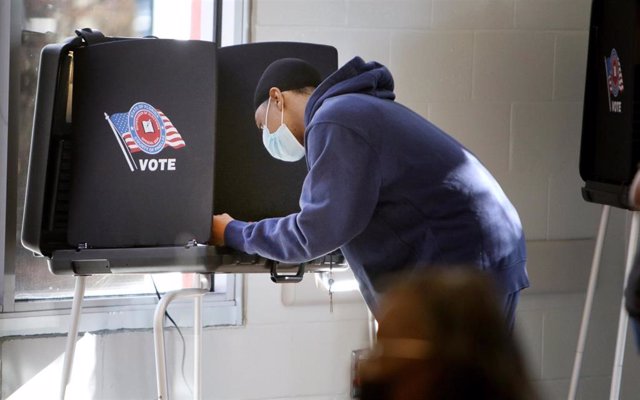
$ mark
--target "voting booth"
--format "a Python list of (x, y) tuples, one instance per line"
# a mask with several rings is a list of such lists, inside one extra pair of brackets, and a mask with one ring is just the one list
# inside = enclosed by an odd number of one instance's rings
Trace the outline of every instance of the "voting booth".
[(96, 31), (84, 30), (64, 43), (45, 46), (42, 53), (31, 150), (22, 234), (23, 245), (35, 253), (47, 257), (53, 274), (80, 274), (174, 272), (219, 272), (221, 266), (269, 261), (208, 245), (212, 214), (224, 212), (245, 220), (284, 216), (297, 211), (299, 194), (306, 171), (305, 162), (287, 163), (271, 158), (264, 148), (254, 121), (253, 91), (262, 72), (272, 61), (285, 57), (298, 57), (310, 62), (325, 77), (337, 69), (337, 51), (329, 46), (300, 43), (259, 43), (218, 48), (211, 42), (155, 39), (109, 38)]
[(197, 245), (206, 243), (209, 236), (213, 196), (216, 58), (215, 44), (206, 42), (148, 39), (109, 38), (96, 31), (81, 30), (77, 36), (63, 43), (46, 46), (42, 51), (36, 102), (22, 234), (23, 246), (48, 258), (52, 273), (85, 274), (110, 273), (119, 268), (129, 272), (145, 272), (145, 266), (159, 271), (163, 267), (183, 265), (188, 269), (197, 263), (212, 262), (214, 253), (197, 249)]
[[(333, 254), (305, 264), (287, 267), (295, 272), (283, 274), (277, 262), (208, 244), (212, 214), (226, 212), (239, 219), (250, 220), (288, 215), (299, 210), (298, 200), (306, 170), (305, 162), (287, 163), (269, 157), (254, 122), (253, 91), (265, 67), (282, 57), (300, 57), (316, 67), (324, 78), (337, 69), (337, 53), (334, 47), (303, 43), (258, 43), (219, 48), (213, 42), (108, 37), (95, 30), (82, 29), (65, 42), (46, 46), (41, 54), (21, 243), (36, 255), (46, 257), (51, 273), (77, 276), (62, 382), (62, 398), (69, 378), (84, 287), (84, 276), (98, 274), (178, 272), (215, 273), (269, 272), (274, 282), (298, 282), (305, 271), (343, 262), (340, 255)], [(164, 363), (163, 316), (171, 296), (165, 296), (156, 310), (154, 327), (159, 398), (167, 399), (166, 370)], [(184, 296), (199, 297), (208, 289), (193, 289)]]
[(628, 196), (629, 187), (640, 163), (640, 142), (638, 93), (635, 89), (636, 74), (640, 63), (640, 49), (637, 43), (640, 38), (639, 4), (631, 0), (618, 0), (614, 1), (596, 0), (592, 6), (584, 101), (582, 136), (580, 151), (580, 174), (585, 183), (582, 190), (583, 198), (587, 201), (627, 209), (632, 208)]

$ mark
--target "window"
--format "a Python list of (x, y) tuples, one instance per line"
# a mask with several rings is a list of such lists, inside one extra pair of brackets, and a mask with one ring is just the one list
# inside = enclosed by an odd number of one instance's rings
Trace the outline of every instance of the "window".
[[(75, 29), (83, 27), (95, 28), (110, 36), (138, 37), (152, 35), (164, 38), (214, 40), (216, 4), (223, 4), (222, 43), (226, 45), (240, 43), (242, 12), (242, 0), (95, 0), (25, 0), (21, 2), (7, 2), (0, 12), (0, 26), (10, 21), (10, 35), (0, 36), (0, 50), (11, 41), (9, 90), (0, 92), (0, 96), (9, 97), (9, 135), (5, 135), (0, 144), (0, 150), (7, 149), (6, 168), (0, 168), (0, 184), (6, 179), (6, 196), (0, 198), (0, 211), (6, 218), (5, 237), (1, 236), (0, 255), (4, 253), (3, 312), (12, 312), (56, 309), (68, 307), (75, 280), (68, 276), (57, 276), (50, 273), (45, 259), (35, 257), (19, 243), (25, 190), (40, 50), (47, 44), (59, 42), (72, 35)], [(161, 274), (152, 281), (150, 275), (98, 275), (87, 278), (86, 303), (104, 306), (130, 304), (153, 304), (154, 282), (164, 291), (191, 286), (190, 278), (179, 274)], [(212, 293), (205, 298), (205, 303), (237, 304), (240, 278), (230, 275), (220, 275), (215, 277)]]

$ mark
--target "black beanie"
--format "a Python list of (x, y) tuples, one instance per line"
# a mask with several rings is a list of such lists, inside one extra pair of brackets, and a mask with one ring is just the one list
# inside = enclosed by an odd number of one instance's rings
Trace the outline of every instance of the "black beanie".
[(315, 68), (305, 61), (297, 58), (284, 58), (275, 61), (268, 66), (263, 73), (257, 85), (254, 96), (254, 109), (256, 109), (265, 101), (269, 98), (269, 91), (272, 87), (276, 87), (283, 91), (299, 89), (306, 87), (317, 87), (322, 80), (320, 73)]

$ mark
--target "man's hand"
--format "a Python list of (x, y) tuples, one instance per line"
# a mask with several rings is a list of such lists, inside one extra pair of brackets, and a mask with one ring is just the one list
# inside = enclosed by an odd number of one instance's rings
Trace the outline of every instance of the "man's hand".
[(220, 215), (214, 215), (212, 219), (211, 234), (210, 244), (217, 246), (224, 246), (224, 233), (227, 226), (230, 222), (234, 220), (232, 217), (225, 213)]

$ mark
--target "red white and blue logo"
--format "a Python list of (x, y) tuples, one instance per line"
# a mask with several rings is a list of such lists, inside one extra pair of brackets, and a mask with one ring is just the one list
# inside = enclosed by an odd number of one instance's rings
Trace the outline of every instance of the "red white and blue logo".
[(615, 48), (612, 48), (609, 58), (605, 56), (605, 68), (607, 79), (607, 85), (609, 104), (609, 112), (622, 113), (622, 102), (616, 99), (621, 95), (624, 90), (621, 61)]
[(105, 113), (105, 118), (112, 129), (131, 171), (139, 169), (144, 171), (169, 170), (175, 170), (175, 159), (138, 159), (134, 159), (133, 154), (141, 152), (150, 155), (156, 155), (168, 146), (177, 149), (185, 147), (186, 143), (176, 128), (165, 114), (148, 103), (142, 102), (137, 102), (126, 113), (115, 113), (110, 116)]

